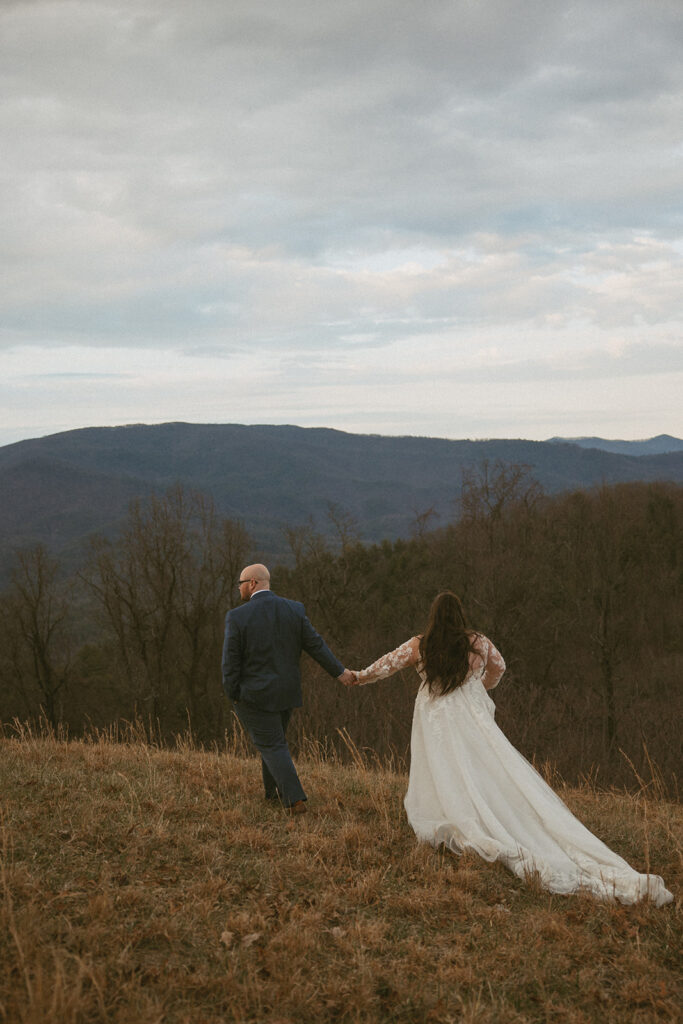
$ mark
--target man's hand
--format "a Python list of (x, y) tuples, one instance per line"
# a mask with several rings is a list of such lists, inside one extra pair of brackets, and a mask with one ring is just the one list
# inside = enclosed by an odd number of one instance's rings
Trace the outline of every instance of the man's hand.
[(344, 685), (348, 687), (356, 685), (357, 680), (356, 673), (346, 668), (343, 673), (337, 679)]

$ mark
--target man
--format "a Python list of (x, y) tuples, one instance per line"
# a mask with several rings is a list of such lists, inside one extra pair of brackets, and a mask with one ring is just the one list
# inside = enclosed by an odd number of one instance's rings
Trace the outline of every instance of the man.
[(293, 709), (302, 705), (302, 697), (299, 661), (302, 649), (315, 659), (327, 672), (345, 685), (353, 684), (355, 676), (338, 661), (308, 620), (302, 603), (283, 598), (270, 591), (270, 573), (263, 564), (255, 564), (243, 568), (238, 584), (242, 605), (227, 612), (222, 664), (224, 690), (233, 703), (239, 719), (261, 755), (266, 799), (278, 800), (295, 815), (305, 812), (307, 798), (299, 780), (287, 743), (285, 734)]

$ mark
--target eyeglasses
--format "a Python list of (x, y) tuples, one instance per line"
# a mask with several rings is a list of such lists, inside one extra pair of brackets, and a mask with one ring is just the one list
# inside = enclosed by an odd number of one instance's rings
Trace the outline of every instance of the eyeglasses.
[(243, 580), (239, 580), (235, 586), (238, 589), (244, 584), (253, 580), (253, 578), (248, 578)]

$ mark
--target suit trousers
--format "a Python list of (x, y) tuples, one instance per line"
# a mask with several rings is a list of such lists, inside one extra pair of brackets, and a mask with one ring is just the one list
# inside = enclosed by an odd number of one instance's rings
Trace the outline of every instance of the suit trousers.
[(264, 711), (242, 702), (234, 702), (234, 709), (241, 723), (249, 735), (261, 757), (263, 781), (266, 799), (279, 799), (287, 808), (298, 801), (307, 799), (301, 784), (288, 747), (285, 733), (292, 713), (292, 709), (277, 711)]

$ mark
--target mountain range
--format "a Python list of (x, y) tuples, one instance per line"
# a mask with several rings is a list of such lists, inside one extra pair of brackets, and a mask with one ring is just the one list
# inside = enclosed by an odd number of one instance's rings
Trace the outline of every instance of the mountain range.
[(618, 440), (608, 440), (597, 437), (579, 437), (571, 438), (555, 437), (550, 439), (551, 442), (560, 443), (572, 443), (584, 448), (595, 448), (612, 453), (639, 456), (665, 454), (671, 452), (683, 450), (683, 441), (665, 433), (652, 438), (632, 441)]
[(0, 446), (0, 572), (8, 566), (14, 548), (41, 541), (70, 564), (79, 560), (85, 537), (94, 532), (114, 534), (134, 498), (162, 492), (177, 483), (210, 494), (222, 515), (242, 521), (254, 540), (255, 554), (273, 561), (286, 557), (285, 527), (313, 522), (322, 533), (327, 530), (330, 503), (355, 519), (362, 540), (372, 542), (409, 535), (418, 515), (432, 508), (439, 518), (431, 522), (439, 526), (453, 518), (464, 469), (488, 462), (524, 463), (547, 492), (554, 493), (606, 483), (663, 480), (683, 483), (683, 440), (665, 435), (645, 441), (608, 441), (598, 438), (553, 438), (547, 441), (507, 440), (451, 440), (413, 436), (395, 437), (353, 434), (331, 429), (263, 425), (166, 423), (158, 425), (83, 428)]

